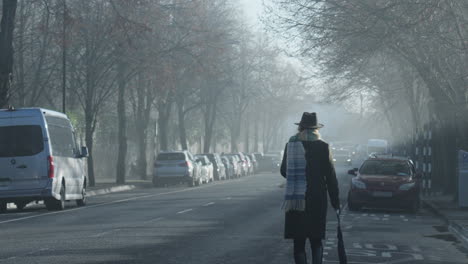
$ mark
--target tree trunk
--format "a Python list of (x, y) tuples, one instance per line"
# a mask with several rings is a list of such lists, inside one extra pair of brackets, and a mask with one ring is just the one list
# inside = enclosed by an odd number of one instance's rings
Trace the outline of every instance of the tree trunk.
[(18, 96), (18, 100), (17, 102), (19, 107), (24, 107), (25, 105), (26, 92), (25, 91), (25, 78), (24, 55), (24, 46), (26, 21), (25, 8), (25, 1), (20, 1), (19, 12), (19, 18), (17, 40), (17, 57), (18, 61), (17, 66), (17, 84), (16, 84)]
[(87, 112), (86, 114), (85, 112), (85, 141), (89, 151), (89, 155), (87, 160), (88, 162), (88, 172), (89, 186), (91, 187), (95, 186), (95, 177), (94, 172), (93, 153), (93, 117), (92, 113)]
[(167, 151), (168, 149), (168, 136), (167, 132), (168, 128), (168, 117), (166, 113), (161, 113), (160, 111), (160, 115), (158, 119), (158, 123), (160, 148), (161, 151)]
[(118, 66), (118, 72), (119, 76), (118, 85), (118, 100), (117, 104), (118, 122), (118, 155), (116, 167), (116, 184), (125, 184), (126, 161), (127, 147), (127, 140), (126, 121), (125, 90), (126, 86), (125, 73), (125, 66), (122, 62)]
[(17, 5), (17, 0), (3, 0), (3, 7), (2, 18), (0, 24), (0, 107), (6, 107), (9, 101), (9, 95), (12, 77), (13, 67), (13, 32), (15, 24), (15, 17)]
[(179, 134), (180, 142), (182, 150), (188, 150), (187, 136), (186, 133), (185, 120), (184, 101), (183, 97), (181, 97), (178, 101), (177, 99), (178, 117)]
[(258, 152), (259, 150), (259, 122), (257, 118), (254, 122), (254, 152)]
[(216, 118), (216, 104), (217, 99), (218, 98), (214, 97), (207, 107), (207, 110), (205, 114), (205, 126), (204, 145), (203, 152), (205, 153), (209, 153), (210, 151), (212, 141), (213, 133), (214, 126)]
[(150, 85), (144, 85), (140, 77), (137, 93), (138, 93), (138, 106), (136, 122), (137, 134), (138, 157), (137, 160), (137, 169), (138, 173), (143, 180), (147, 179), (147, 132), (149, 124), (149, 120), (151, 108), (152, 100), (150, 100), (151, 96), (151, 90)]
[(249, 118), (246, 119), (245, 128), (245, 145), (244, 150), (246, 153), (250, 153), (250, 131), (249, 122)]

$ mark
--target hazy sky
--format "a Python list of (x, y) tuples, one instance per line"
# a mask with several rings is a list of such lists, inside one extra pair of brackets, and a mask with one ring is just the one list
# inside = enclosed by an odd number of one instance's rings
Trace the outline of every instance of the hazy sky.
[(259, 18), (258, 20), (258, 15), (262, 12), (263, 8), (262, 4), (262, 0), (238, 0), (244, 7), (245, 13), (252, 24), (253, 23), (260, 23)]

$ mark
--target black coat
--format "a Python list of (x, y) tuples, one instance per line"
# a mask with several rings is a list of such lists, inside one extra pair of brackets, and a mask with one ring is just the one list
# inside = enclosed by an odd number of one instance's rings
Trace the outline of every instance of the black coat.
[[(338, 184), (334, 167), (331, 157), (328, 144), (320, 140), (316, 141), (302, 141), (305, 150), (306, 166), (306, 179), (307, 183), (306, 196), (306, 208), (304, 212), (294, 211), (290, 211), (286, 213), (285, 220), (285, 232), (284, 236), (288, 239), (298, 238), (325, 239), (327, 208), (327, 191), (334, 209), (339, 209), (339, 195)], [(281, 174), (286, 178), (287, 164), (287, 144), (286, 146), (281, 167)]]

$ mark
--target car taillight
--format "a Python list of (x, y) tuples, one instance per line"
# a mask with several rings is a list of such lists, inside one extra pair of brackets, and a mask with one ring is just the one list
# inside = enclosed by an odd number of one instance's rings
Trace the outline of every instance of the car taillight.
[(187, 161), (180, 163), (179, 166), (184, 167), (189, 167), (190, 163)]
[(55, 168), (53, 160), (53, 157), (52, 156), (48, 156), (47, 158), (48, 164), (48, 178), (54, 178)]

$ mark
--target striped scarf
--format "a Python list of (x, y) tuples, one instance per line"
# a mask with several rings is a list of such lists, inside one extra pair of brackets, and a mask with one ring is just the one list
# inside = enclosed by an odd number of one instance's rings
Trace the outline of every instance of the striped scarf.
[(291, 137), (287, 145), (286, 176), (287, 181), (286, 186), (285, 200), (282, 207), (285, 211), (289, 211), (293, 210), (298, 211), (305, 211), (305, 195), (307, 186), (306, 175), (306, 167), (305, 150), (302, 143), (304, 141), (315, 141), (320, 139), (320, 135), (316, 129), (307, 129)]

